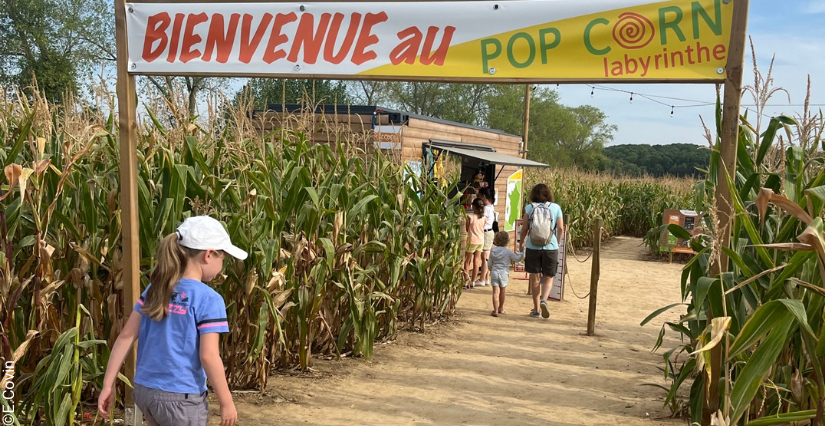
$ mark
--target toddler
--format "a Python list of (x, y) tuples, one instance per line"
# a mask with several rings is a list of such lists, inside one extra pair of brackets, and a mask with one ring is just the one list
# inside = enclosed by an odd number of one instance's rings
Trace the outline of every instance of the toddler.
[(509, 233), (505, 231), (500, 231), (495, 234), (493, 242), (494, 246), (490, 252), (488, 263), (490, 270), (490, 275), (492, 288), (493, 310), (491, 315), (495, 317), (505, 313), (503, 306), (505, 301), (505, 290), (509, 280), (509, 271), (512, 263), (521, 261), (524, 257), (524, 253), (515, 253), (506, 247), (509, 242)]

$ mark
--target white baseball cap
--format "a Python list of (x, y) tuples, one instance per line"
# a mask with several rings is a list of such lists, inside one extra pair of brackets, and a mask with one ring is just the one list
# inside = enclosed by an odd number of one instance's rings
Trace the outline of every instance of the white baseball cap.
[(181, 246), (198, 250), (221, 250), (240, 260), (246, 259), (248, 255), (245, 251), (233, 245), (227, 232), (220, 222), (208, 216), (195, 216), (187, 219), (177, 228), (178, 242)]

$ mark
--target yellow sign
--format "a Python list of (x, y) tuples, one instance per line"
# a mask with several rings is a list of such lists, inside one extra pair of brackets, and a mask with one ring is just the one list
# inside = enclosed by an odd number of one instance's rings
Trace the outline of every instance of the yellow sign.
[(129, 72), (140, 74), (182, 74), (191, 73), (306, 77), (357, 78), (361, 76), (419, 79), (534, 81), (608, 81), (621, 80), (722, 81), (725, 77), (734, 4), (744, 0), (612, 0), (606, 11), (606, 2), (573, 0), (533, 1), (518, 0), (502, 2), (483, 1), (425, 2), (247, 3), (240, 9), (233, 3), (128, 3)]
[(408, 75), (454, 77), (519, 78), (523, 79), (538, 78), (585, 80), (653, 79), (658, 80), (724, 80), (733, 10), (732, 3), (724, 4), (719, 0), (704, 0), (690, 1), (674, 0), (642, 5), (553, 21), (469, 41), (450, 47), (442, 67), (427, 66), (419, 58), (413, 63), (392, 64), (366, 71), (363, 75)]

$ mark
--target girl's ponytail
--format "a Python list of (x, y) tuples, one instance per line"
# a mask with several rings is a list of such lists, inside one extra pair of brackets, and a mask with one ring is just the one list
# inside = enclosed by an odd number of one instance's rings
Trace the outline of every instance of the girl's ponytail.
[(142, 312), (153, 320), (160, 321), (168, 315), (168, 307), (174, 288), (186, 269), (190, 250), (178, 244), (178, 236), (176, 232), (166, 236), (161, 242), (157, 250), (157, 264), (150, 274), (150, 281), (151, 285), (147, 291)]

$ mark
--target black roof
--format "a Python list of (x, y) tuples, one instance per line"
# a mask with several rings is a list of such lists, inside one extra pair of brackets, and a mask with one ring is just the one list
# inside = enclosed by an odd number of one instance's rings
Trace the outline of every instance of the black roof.
[[(396, 124), (406, 124), (409, 118), (418, 119), (443, 124), (466, 128), (488, 132), (507, 136), (522, 137), (519, 135), (514, 135), (500, 130), (466, 124), (423, 115), (378, 106), (356, 105), (318, 105), (315, 109), (315, 113), (320, 114), (354, 114), (361, 115), (386, 114), (390, 116), (390, 122)], [(294, 113), (303, 111), (306, 107), (305, 105), (295, 104), (269, 104), (267, 110), (278, 113), (283, 112), (284, 106), (287, 112)], [(263, 110), (254, 110), (253, 115), (264, 112)]]

